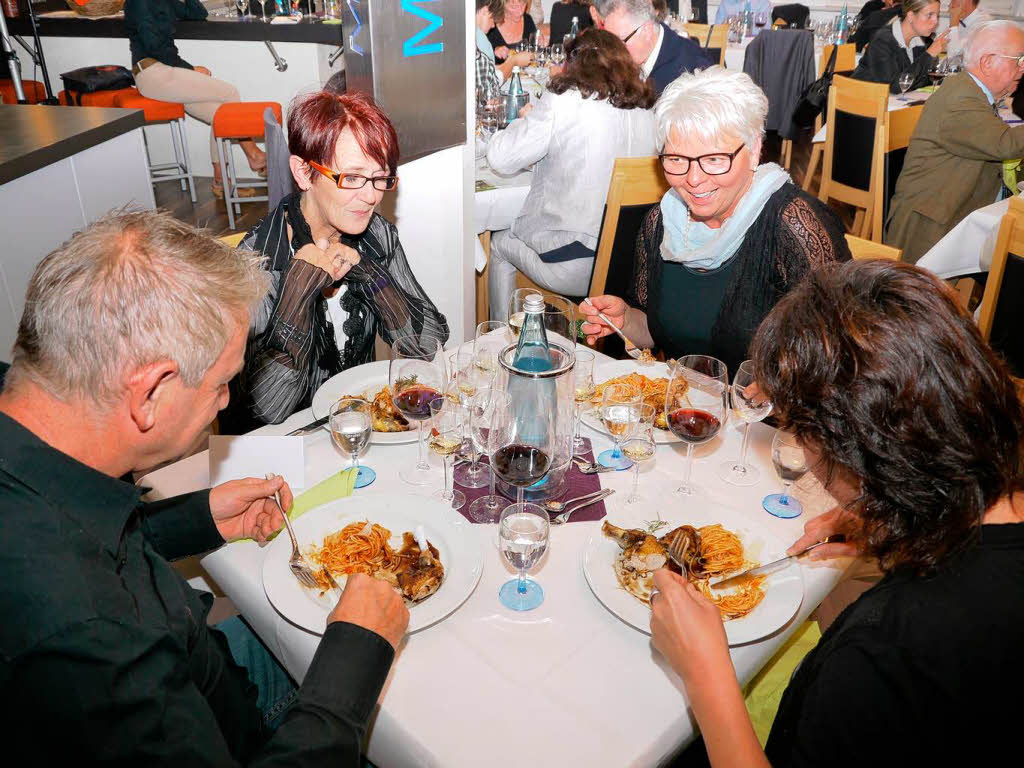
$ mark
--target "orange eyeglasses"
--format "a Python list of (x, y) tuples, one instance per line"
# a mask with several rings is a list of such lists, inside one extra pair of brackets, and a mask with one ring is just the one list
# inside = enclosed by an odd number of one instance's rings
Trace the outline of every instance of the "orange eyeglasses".
[(386, 176), (370, 177), (353, 173), (340, 173), (314, 161), (309, 161), (309, 165), (315, 170), (336, 184), (339, 189), (355, 190), (360, 189), (368, 182), (372, 183), (375, 190), (382, 191), (389, 191), (394, 189), (398, 181), (398, 176)]

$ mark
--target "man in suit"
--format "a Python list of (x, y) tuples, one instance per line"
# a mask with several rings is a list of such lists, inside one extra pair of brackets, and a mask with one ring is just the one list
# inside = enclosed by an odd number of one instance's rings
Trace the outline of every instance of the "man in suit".
[(1002, 185), (1002, 161), (1024, 157), (1024, 126), (1009, 127), (996, 113), (994, 103), (1015, 90), (1024, 70), (1024, 28), (1011, 21), (986, 21), (973, 26), (964, 47), (966, 72), (947, 78), (943, 86), (927, 101), (909, 145), (904, 165), (896, 187), (887, 224), (886, 243), (903, 249), (903, 260), (915, 263), (939, 240), (970, 212), (997, 201)]
[(681, 74), (710, 66), (712, 62), (698, 44), (691, 40), (681, 37), (664, 24), (657, 23), (651, 0), (595, 0), (590, 11), (596, 26), (617, 35), (625, 44), (635, 62), (640, 66), (642, 78), (651, 80), (657, 95), (661, 94), (665, 87)]

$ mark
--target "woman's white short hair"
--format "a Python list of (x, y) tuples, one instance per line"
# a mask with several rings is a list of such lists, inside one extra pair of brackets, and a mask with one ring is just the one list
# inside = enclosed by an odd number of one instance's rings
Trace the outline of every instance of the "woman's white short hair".
[(668, 136), (673, 130), (682, 136), (693, 137), (712, 143), (725, 136), (736, 136), (752, 149), (760, 144), (768, 108), (767, 97), (748, 75), (716, 65), (700, 71), (683, 74), (666, 87), (654, 108), (657, 124), (658, 147), (663, 147)]

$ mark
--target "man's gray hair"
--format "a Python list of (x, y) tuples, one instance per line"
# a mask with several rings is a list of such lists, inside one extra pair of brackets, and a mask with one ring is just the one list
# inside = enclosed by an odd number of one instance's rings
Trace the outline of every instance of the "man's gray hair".
[(1024, 30), (1018, 22), (1007, 20), (999, 20), (991, 19), (971, 25), (965, 42), (963, 46), (963, 54), (964, 64), (968, 70), (976, 69), (980, 62), (982, 56), (992, 53), (1002, 53), (1000, 41), (1005, 34), (1012, 30)]
[(176, 362), (186, 387), (196, 387), (224, 350), (237, 326), (239, 314), (247, 321), (269, 288), (269, 275), (262, 269), (262, 258), (253, 252), (232, 248), (164, 212), (113, 213), (87, 227), (42, 260), (36, 268), (29, 285), (6, 385), (15, 389), (21, 380), (30, 380), (59, 399), (82, 398), (108, 408), (118, 401), (125, 373), (167, 358)]
[(620, 9), (625, 9), (626, 13), (638, 24), (655, 20), (656, 16), (651, 0), (594, 0), (593, 4), (599, 15), (603, 18)]
[(673, 130), (683, 137), (692, 137), (711, 143), (726, 136), (738, 137), (752, 152), (759, 145), (764, 132), (764, 125), (768, 109), (768, 98), (747, 74), (716, 65), (691, 73), (684, 73), (666, 87), (654, 108), (658, 147), (663, 149), (666, 139)]

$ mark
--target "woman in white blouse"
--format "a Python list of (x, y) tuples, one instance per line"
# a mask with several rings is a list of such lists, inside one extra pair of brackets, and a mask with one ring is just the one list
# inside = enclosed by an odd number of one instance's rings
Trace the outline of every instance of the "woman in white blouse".
[(584, 296), (588, 289), (607, 190), (615, 159), (656, 154), (655, 125), (651, 108), (656, 100), (652, 86), (640, 78), (638, 69), (621, 40), (607, 31), (592, 29), (586, 30), (568, 46), (565, 70), (551, 80), (547, 91), (534, 106), (491, 139), (486, 159), (497, 173), (511, 173), (535, 165), (530, 192), (511, 229), (496, 234), (492, 240), (488, 290), (492, 319), (506, 319), (508, 299), (514, 289), (517, 269), (546, 290), (569, 296)]

